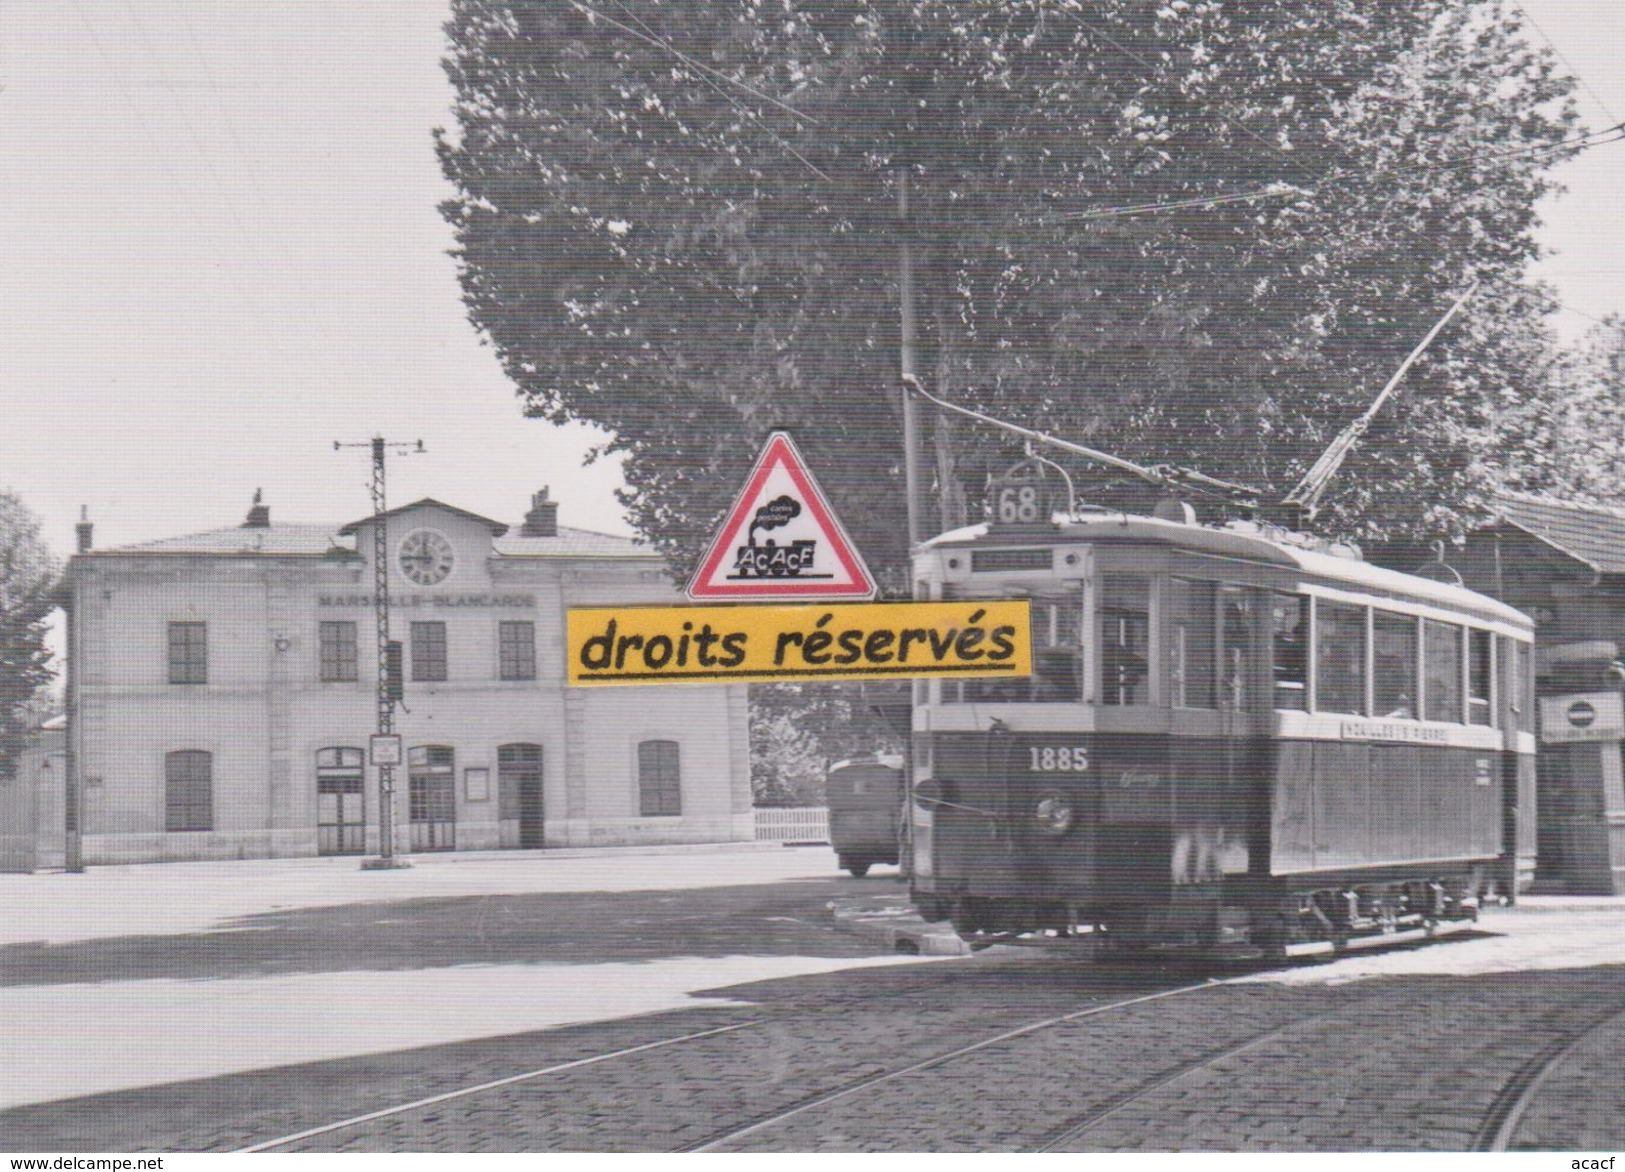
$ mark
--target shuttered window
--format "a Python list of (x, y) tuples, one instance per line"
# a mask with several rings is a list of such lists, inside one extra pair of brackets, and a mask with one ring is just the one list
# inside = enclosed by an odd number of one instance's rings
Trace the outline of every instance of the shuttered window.
[(681, 814), (681, 789), (679, 747), (677, 742), (669, 740), (648, 740), (638, 746), (640, 809), (641, 816), (673, 816)]
[(207, 642), (207, 623), (189, 621), (168, 623), (168, 682), (172, 684), (204, 684), (208, 683)]
[(165, 754), (165, 830), (170, 831), (209, 831), (213, 829), (212, 802), (212, 754), (206, 751), (182, 750)]

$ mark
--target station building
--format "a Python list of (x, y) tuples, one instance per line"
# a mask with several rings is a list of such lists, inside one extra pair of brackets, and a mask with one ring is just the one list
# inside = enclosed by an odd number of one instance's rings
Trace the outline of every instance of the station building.
[(681, 602), (659, 556), (629, 539), (558, 527), (555, 503), (542, 490), (517, 528), (432, 499), (335, 526), (274, 524), (259, 499), (239, 526), (120, 548), (94, 549), (84, 523), (61, 598), (68, 618), (66, 762), (69, 828), (77, 825), (84, 864), (378, 852), (379, 786), (366, 750), (376, 722), (377, 651), (372, 557), (374, 525), (386, 526), (391, 637), (403, 645), (404, 702), (394, 711), (405, 759), (395, 770), (395, 849), (404, 852), (743, 840), (753, 836), (745, 687), (739, 686), (565, 687), (564, 616), (570, 606)]

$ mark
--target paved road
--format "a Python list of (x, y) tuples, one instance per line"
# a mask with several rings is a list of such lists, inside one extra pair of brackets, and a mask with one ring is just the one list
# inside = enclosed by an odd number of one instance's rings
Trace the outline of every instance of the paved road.
[[(223, 1151), (498, 1080), (521, 1080), (304, 1139), (279, 1150), (432, 1151), (666, 1151), (721, 1140), (725, 1149), (788, 1151), (1179, 1151), (1463, 1151), (1481, 1145), (1537, 1072), (1536, 1094), (1519, 1109), (1512, 1148), (1612, 1150), (1625, 1146), (1625, 1087), (1615, 1073), (1625, 1027), (1625, 909), (1493, 912), (1472, 937), (1250, 977), (1190, 967), (1087, 965), (1032, 949), (996, 949), (967, 959), (797, 972), (736, 984), (736, 964), (859, 966), (891, 961), (871, 941), (835, 931), (826, 903), (896, 888), (827, 874), (809, 855), (805, 875), (692, 891), (512, 892), (290, 909), (221, 925), (232, 930), (0, 947), (5, 996), (83, 991), (99, 981), (141, 979), (114, 992), (179, 981), (198, 992), (291, 980), (378, 982), (439, 972), (501, 980), (541, 971), (587, 1000), (606, 979), (636, 980), (682, 962), (710, 967), (723, 998), (631, 1017), (516, 1032), (154, 1085), (0, 1111), (0, 1151)], [(1049, 1023), (942, 1062), (942, 1055), (1040, 1022)], [(1113, 1009), (1113, 1004), (1195, 983), (1203, 988)], [(790, 1118), (729, 1140), (727, 1134), (799, 1106)], [(635, 1046), (638, 1053), (581, 1064)], [(433, 1016), (432, 1003), (402, 1009)]]

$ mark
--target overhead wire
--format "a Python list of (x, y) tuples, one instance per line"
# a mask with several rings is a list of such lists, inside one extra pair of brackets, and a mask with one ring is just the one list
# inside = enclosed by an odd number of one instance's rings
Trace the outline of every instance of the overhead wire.
[[(763, 121), (751, 110), (732, 96), (707, 74), (701, 73), (701, 77), (710, 88), (767, 134), (784, 150), (824, 182), (835, 182), (832, 178), (809, 160)], [(664, 41), (627, 7), (623, 0), (614, 0), (618, 8), (648, 34), (651, 41), (665, 45)], [(676, 50), (667, 46), (669, 52), (677, 54)]]

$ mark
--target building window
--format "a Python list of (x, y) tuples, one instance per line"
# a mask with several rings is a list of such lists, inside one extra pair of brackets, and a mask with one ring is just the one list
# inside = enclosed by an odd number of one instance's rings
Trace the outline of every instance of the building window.
[[(409, 814), (412, 848), (420, 851), (455, 850), (456, 806), (454, 752), (449, 745), (412, 746), (408, 751)], [(422, 624), (440, 626), (444, 624)]]
[(193, 749), (166, 753), (165, 762), (165, 830), (170, 831), (209, 831), (213, 829), (212, 804), (212, 753)]
[(320, 678), (324, 682), (355, 682), (358, 678), (357, 649), (357, 624), (353, 621), (321, 621), (319, 627)]
[(681, 797), (679, 747), (677, 742), (669, 740), (650, 740), (639, 743), (638, 758), (640, 809), (641, 816), (673, 816), (681, 814)]
[(365, 819), (364, 786), (364, 751), (352, 746), (319, 749), (316, 755), (316, 772), (318, 803), (318, 854), (355, 854), (364, 851)]
[(518, 846), (522, 849), (534, 849), (544, 846), (543, 745), (531, 743), (517, 743), (498, 746), (499, 815), (501, 819), (517, 822)]
[(536, 666), (534, 624), (529, 621), (504, 621), (499, 623), (499, 679), (504, 680), (536, 680)]
[(447, 645), (446, 626), (444, 622), (411, 622), (411, 655), (412, 681), (417, 682), (439, 682), (447, 680)]
[(203, 622), (170, 622), (168, 626), (168, 678), (170, 684), (204, 684), (208, 683), (207, 660), (207, 624)]

